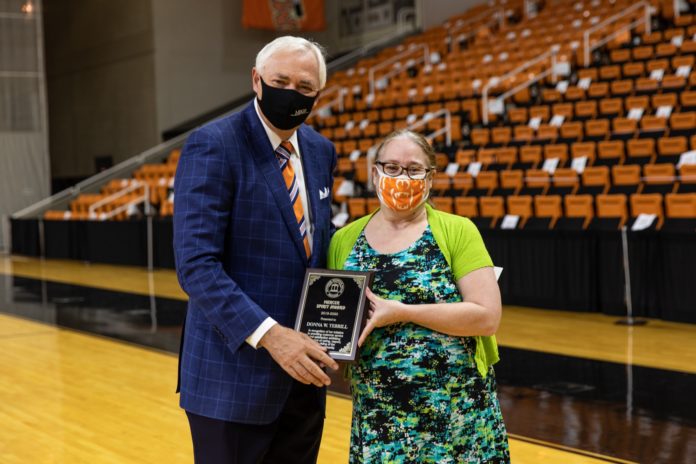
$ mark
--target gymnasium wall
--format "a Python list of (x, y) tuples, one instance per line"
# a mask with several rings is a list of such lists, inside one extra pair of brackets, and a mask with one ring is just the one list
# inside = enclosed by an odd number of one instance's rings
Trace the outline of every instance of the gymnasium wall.
[(133, 156), (158, 142), (155, 96), (154, 55), (151, 0), (121, 0), (117, 2), (105, 0), (45, 0), (45, 39), (49, 108), (50, 149), (53, 177), (84, 177), (95, 173), (95, 157), (112, 155), (114, 164)]
[[(118, 2), (103, 0), (45, 0), (46, 55), (49, 107), (50, 147), (53, 177), (75, 179), (95, 174), (95, 157), (112, 156), (114, 164), (133, 156), (159, 142), (163, 131), (251, 93), (250, 72), (257, 51), (266, 43), (282, 33), (244, 29), (241, 24), (242, 0), (125, 0)], [(324, 31), (304, 34), (325, 46), (330, 55), (336, 55), (397, 31), (395, 26), (363, 28), (348, 34), (340, 24), (346, 23), (345, 9), (353, 4), (362, 5), (362, 0), (327, 1), (325, 7), (328, 28)], [(412, 3), (425, 28), (436, 26), (456, 12), (463, 11), (479, 1), (426, 0), (398, 0), (390, 3), (396, 8)]]

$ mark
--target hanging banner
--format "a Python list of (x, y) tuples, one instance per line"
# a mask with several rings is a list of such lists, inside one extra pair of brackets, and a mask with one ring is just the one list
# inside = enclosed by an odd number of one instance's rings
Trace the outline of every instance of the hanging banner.
[(313, 31), (325, 29), (324, 0), (244, 0), (242, 14), (242, 24), (245, 28), (264, 29), (283, 31)]

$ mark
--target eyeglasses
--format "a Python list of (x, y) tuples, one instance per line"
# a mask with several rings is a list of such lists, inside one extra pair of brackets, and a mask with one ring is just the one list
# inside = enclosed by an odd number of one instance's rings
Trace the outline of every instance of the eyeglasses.
[(416, 164), (405, 167), (395, 163), (382, 162), (378, 161), (375, 163), (381, 167), (383, 173), (391, 177), (399, 177), (404, 171), (407, 173), (408, 177), (414, 180), (424, 180), (428, 174), (432, 169), (421, 166)]
[[(305, 96), (312, 97), (318, 95), (319, 91), (311, 86), (306, 84), (301, 83), (294, 89), (298, 92)], [(270, 82), (272, 86), (277, 88), (284, 89), (288, 87), (290, 83), (284, 79), (274, 78)]]

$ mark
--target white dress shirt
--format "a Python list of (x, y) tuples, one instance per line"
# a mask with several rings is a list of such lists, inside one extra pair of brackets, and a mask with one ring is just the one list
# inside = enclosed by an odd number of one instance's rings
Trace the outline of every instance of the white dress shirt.
[[(297, 134), (296, 130), (288, 140), (292, 145), (295, 152), (291, 154), (290, 161), (293, 167), (299, 188), (300, 197), (305, 215), (305, 221), (307, 225), (307, 234), (310, 250), (312, 250), (313, 242), (313, 232), (314, 228), (311, 219), (308, 196), (304, 178), (304, 174)], [(251, 335), (246, 340), (252, 347), (257, 348), (258, 343), (268, 330), (278, 322), (268, 316)], [(270, 129), (261, 116), (257, 100), (253, 99), (256, 112), (269, 139), (274, 152), (283, 141), (277, 134)]]

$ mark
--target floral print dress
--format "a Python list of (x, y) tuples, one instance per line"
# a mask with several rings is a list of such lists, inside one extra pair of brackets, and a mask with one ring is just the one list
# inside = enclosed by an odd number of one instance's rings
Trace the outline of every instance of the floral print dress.
[[(474, 359), (476, 338), (449, 336), (409, 322), (376, 329), (368, 337), (355, 363), (349, 369), (353, 406), (350, 454), (350, 463), (508, 463), (509, 459), (507, 436), (496, 394), (495, 376), (492, 367), (484, 379), (477, 370)], [(345, 270), (374, 270), (375, 274), (372, 290), (380, 297), (410, 304), (421, 304), (462, 301), (451, 270), (428, 226), (422, 236), (406, 250), (392, 254), (381, 254), (371, 248), (362, 231), (344, 266)]]

